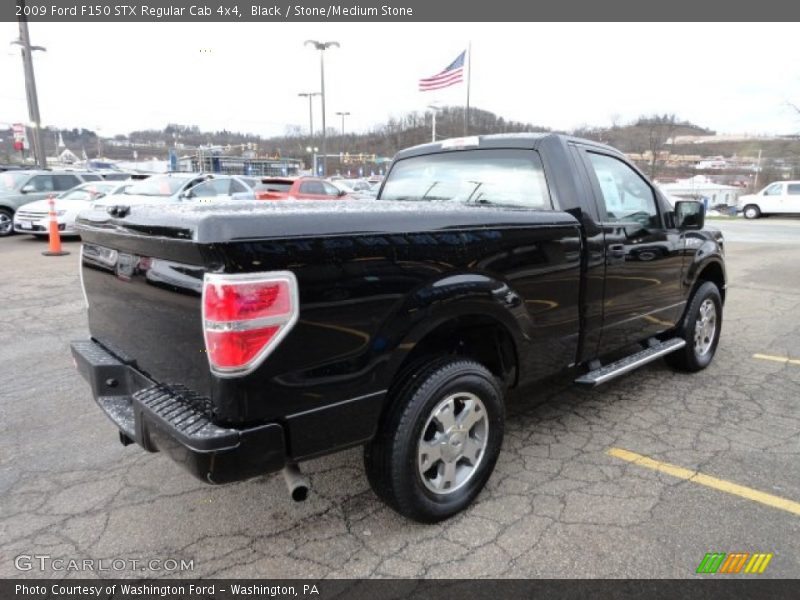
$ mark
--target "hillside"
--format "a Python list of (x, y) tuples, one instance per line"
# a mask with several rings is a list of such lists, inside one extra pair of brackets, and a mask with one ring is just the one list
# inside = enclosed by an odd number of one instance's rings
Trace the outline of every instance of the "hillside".
[[(765, 169), (774, 163), (800, 170), (800, 140), (794, 138), (738, 140), (715, 143), (683, 143), (675, 146), (669, 142), (677, 136), (713, 136), (714, 131), (668, 114), (642, 116), (628, 124), (616, 121), (609, 127), (582, 127), (570, 132), (575, 135), (607, 143), (631, 155), (649, 175), (679, 177), (691, 174), (697, 157), (724, 156), (755, 157), (761, 149)], [(66, 146), (78, 156), (96, 157), (99, 153), (111, 160), (164, 159), (173, 147), (179, 155), (193, 154), (199, 146), (219, 146), (228, 154), (299, 158), (309, 162), (307, 147), (321, 147), (319, 132), (312, 138), (298, 126), (289, 126), (283, 135), (270, 137), (231, 131), (203, 131), (196, 125), (169, 124), (165, 128), (135, 131), (109, 139), (98, 140), (96, 132), (81, 128), (55, 131), (45, 128), (43, 137), (48, 156), (55, 156), (59, 132)], [(336, 127), (328, 127), (328, 153), (371, 154), (391, 158), (399, 149), (431, 141), (432, 113), (416, 111), (393, 117), (365, 132), (342, 134)], [(509, 120), (483, 109), (473, 108), (470, 114), (470, 134), (551, 131), (546, 126)], [(442, 107), (437, 116), (437, 139), (462, 136), (464, 132), (464, 107)], [(11, 131), (0, 131), (0, 162), (19, 162), (21, 157), (13, 149)], [(672, 160), (679, 155), (685, 160)]]

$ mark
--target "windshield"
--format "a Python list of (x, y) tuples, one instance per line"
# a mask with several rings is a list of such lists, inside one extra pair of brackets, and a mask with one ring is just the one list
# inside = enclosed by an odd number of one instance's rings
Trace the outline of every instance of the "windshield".
[(77, 201), (91, 201), (110, 193), (113, 189), (117, 187), (117, 184), (91, 183), (79, 186), (60, 195), (58, 200)]
[(350, 184), (345, 182), (341, 180), (337, 180), (335, 181), (331, 181), (332, 184), (339, 189), (349, 193), (354, 191), (354, 188)]
[(537, 153), (531, 150), (516, 150), (492, 149), (460, 151), (418, 156), (398, 161), (389, 174), (380, 196), (380, 200), (419, 201), (448, 201), (469, 204), (489, 204), (544, 209), (549, 209), (551, 205), (541, 161)]
[(171, 196), (178, 192), (188, 180), (185, 178), (178, 178), (167, 176), (154, 176), (136, 183), (132, 185), (124, 191), (124, 194), (131, 195), (155, 196), (166, 197)]
[(9, 192), (16, 190), (22, 182), (31, 176), (28, 174), (6, 172), (4, 173), (0, 173), (0, 191)]

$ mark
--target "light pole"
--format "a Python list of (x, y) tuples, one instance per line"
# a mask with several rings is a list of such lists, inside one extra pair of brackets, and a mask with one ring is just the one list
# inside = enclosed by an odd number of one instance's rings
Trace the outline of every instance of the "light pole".
[(341, 116), (342, 125), (341, 126), (341, 134), (343, 138), (345, 134), (345, 117), (350, 115), (352, 113), (348, 112), (336, 112), (335, 114), (339, 116)]
[(437, 114), (440, 109), (439, 105), (432, 104), (427, 106), (432, 112), (432, 142), (436, 142), (436, 124)]
[[(20, 16), (19, 25), (20, 38), (11, 43), (20, 46), (24, 68), (26, 89), (29, 117), (33, 131), (33, 147), (35, 160), (39, 167), (46, 168), (46, 157), (41, 132), (41, 120), (39, 112), (38, 99), (35, 81), (32, 58), (32, 52), (36, 50), (47, 51), (43, 46), (31, 46), (26, 16)], [(25, 2), (23, 0), (17, 4), (21, 6), (23, 14), (25, 7)]]
[(318, 176), (317, 169), (317, 152), (320, 150), (316, 147), (312, 147), (310, 146), (305, 149), (309, 154), (313, 154), (312, 165), (312, 171), (314, 176)]
[(312, 103), (313, 97), (320, 95), (320, 92), (309, 92), (307, 93), (298, 93), (298, 97), (307, 97), (309, 102), (309, 135), (310, 141), (313, 141), (313, 108)]
[(326, 161), (327, 157), (326, 140), (326, 118), (325, 95), (324, 57), (324, 51), (332, 47), (340, 47), (339, 43), (335, 41), (320, 42), (315, 40), (305, 40), (305, 46), (312, 45), (315, 49), (320, 51), (320, 68), (321, 84), (320, 88), (322, 115), (322, 139), (321, 143), (322, 149), (322, 176), (326, 176)]

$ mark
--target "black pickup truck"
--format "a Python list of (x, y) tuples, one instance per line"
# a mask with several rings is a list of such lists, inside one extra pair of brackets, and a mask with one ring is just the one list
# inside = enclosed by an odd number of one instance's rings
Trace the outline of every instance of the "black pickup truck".
[(506, 393), (570, 370), (580, 384), (597, 385), (663, 356), (677, 369), (689, 372), (705, 368), (714, 357), (720, 334), (726, 283), (721, 233), (704, 229), (703, 205), (690, 201), (671, 204), (620, 152), (606, 146), (565, 136), (524, 134), (463, 138), (411, 148), (398, 153), (375, 201), (258, 202), (162, 207), (115, 206), (82, 214), (78, 224), (82, 238), (81, 271), (91, 338), (71, 344), (77, 367), (91, 385), (94, 398), (119, 430), (122, 443), (165, 452), (207, 483), (224, 483), (282, 470), (296, 500), (308, 493), (298, 462), (362, 444), (367, 476), (377, 495), (405, 516), (427, 522), (445, 519), (470, 504), (491, 475), (503, 440)]

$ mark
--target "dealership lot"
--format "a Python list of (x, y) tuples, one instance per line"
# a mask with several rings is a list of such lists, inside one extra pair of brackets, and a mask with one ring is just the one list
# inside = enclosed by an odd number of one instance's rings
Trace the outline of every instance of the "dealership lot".
[[(90, 576), (345, 577), (691, 577), (707, 552), (763, 552), (775, 554), (762, 577), (799, 577), (800, 573), (800, 275), (800, 220), (711, 221), (726, 232), (730, 282), (721, 345), (713, 366), (694, 376), (675, 374), (660, 362), (594, 390), (577, 389), (566, 379), (518, 394), (511, 404), (504, 447), (496, 471), (477, 503), (463, 514), (437, 526), (416, 525), (397, 516), (374, 497), (363, 474), (359, 449), (306, 463), (313, 490), (307, 503), (293, 505), (279, 475), (222, 487), (211, 487), (194, 480), (165, 457), (118, 444), (115, 429), (91, 400), (89, 389), (73, 368), (67, 344), (88, 334), (77, 273), (79, 243), (65, 242), (70, 257), (43, 258), (44, 243), (21, 236), (0, 240), (0, 293), (5, 325), (0, 331), (0, 577), (41, 576), (39, 570), (17, 571), (13, 557), (36, 554), (65, 559), (124, 559), (126, 571), (83, 573)], [(193, 560), (191, 572), (132, 569), (129, 560)], [(713, 487), (700, 478), (677, 478), (673, 467), (696, 471), (723, 483)], [(630, 461), (634, 454), (651, 460)]]

